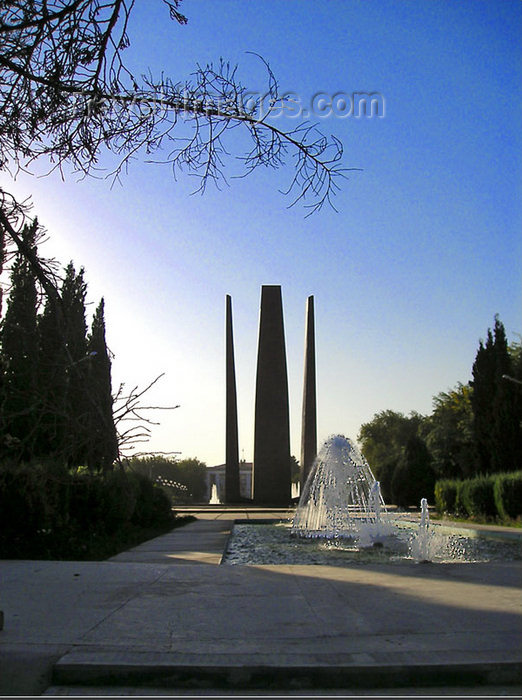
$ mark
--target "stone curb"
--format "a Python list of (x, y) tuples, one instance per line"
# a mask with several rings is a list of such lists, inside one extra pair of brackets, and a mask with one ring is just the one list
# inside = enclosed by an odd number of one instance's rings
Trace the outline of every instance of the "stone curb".
[(282, 689), (311, 688), (367, 688), (515, 684), (522, 683), (522, 661), (464, 663), (451, 663), (355, 664), (303, 663), (303, 659), (281, 665), (276, 663), (245, 663), (236, 658), (233, 663), (214, 664), (186, 663), (177, 664), (160, 657), (140, 660), (138, 655), (117, 653), (109, 654), (93, 655), (92, 661), (76, 661), (72, 658), (63, 657), (54, 667), (52, 683), (57, 686), (98, 686), (102, 685), (117, 686), (197, 688), (213, 687), (220, 688), (278, 688)]

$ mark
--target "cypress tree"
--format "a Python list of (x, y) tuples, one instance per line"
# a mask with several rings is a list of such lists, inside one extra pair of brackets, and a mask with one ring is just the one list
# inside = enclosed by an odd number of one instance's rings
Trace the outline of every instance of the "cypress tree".
[(504, 378), (506, 375), (511, 376), (517, 371), (510, 355), (504, 327), (497, 317), (495, 319), (493, 352), (495, 357), (496, 390), (493, 402), (493, 420), (491, 434), (491, 467), (493, 472), (513, 471), (520, 468), (520, 462), (522, 443), (522, 436), (520, 426), (519, 405), (517, 392), (521, 389), (511, 381)]
[(43, 403), (42, 423), (39, 438), (39, 450), (41, 455), (58, 458), (69, 466), (78, 466), (86, 463), (86, 447), (88, 443), (87, 419), (89, 406), (87, 388), (87, 329), (85, 314), (86, 285), (83, 278), (83, 267), (77, 275), (72, 261), (66, 268), (61, 291), (61, 305), (59, 309), (54, 302), (48, 298), (39, 323), (40, 351), (40, 391)]
[(36, 454), (41, 457), (64, 458), (64, 446), (67, 430), (67, 411), (66, 400), (67, 392), (66, 351), (64, 341), (64, 321), (62, 308), (57, 308), (55, 303), (47, 297), (43, 311), (38, 320), (39, 358), (38, 388), (40, 399), (40, 411), (38, 437), (36, 448)]
[[(11, 273), (11, 287), (5, 316), (2, 322), (0, 332), (2, 377), (1, 382), (1, 427), (2, 437), (0, 450), (5, 454), (16, 454), (18, 459), (26, 459), (32, 456), (35, 437), (35, 425), (38, 412), (37, 373), (38, 361), (38, 345), (37, 324), (38, 292), (35, 278), (29, 263), (19, 254), (15, 260)], [(38, 225), (36, 219), (32, 225), (24, 228), (22, 235), (28, 244), (33, 246)]]
[(88, 381), (91, 404), (89, 427), (88, 465), (91, 470), (105, 471), (111, 468), (118, 455), (118, 445), (113, 416), (113, 405), (111, 381), (111, 362), (106, 343), (105, 331), (104, 302), (103, 297), (93, 317), (91, 329), (88, 339), (87, 348), (89, 358), (88, 369)]
[(491, 435), (493, 420), (493, 403), (496, 387), (496, 377), (494, 345), (493, 336), (489, 328), (485, 345), (481, 339), (472, 370), (473, 379), (471, 383), (473, 390), (471, 396), (471, 401), (473, 413), (473, 438), (475, 449), (475, 473), (488, 474), (491, 470), (491, 454), (492, 450)]
[(65, 448), (70, 466), (86, 465), (89, 440), (88, 418), (90, 407), (87, 384), (88, 373), (87, 334), (86, 313), (85, 309), (86, 287), (83, 268), (76, 274), (72, 261), (67, 267), (61, 295), (64, 309), (67, 388), (66, 397), (67, 423), (67, 436)]
[(473, 369), (473, 392), (471, 397), (473, 413), (473, 429), (476, 457), (476, 472), (485, 473), (519, 470), (522, 456), (521, 403), (518, 394), (520, 387), (504, 378), (518, 372), (509, 351), (504, 327), (496, 315), (493, 334), (489, 328), (486, 344), (480, 343)]

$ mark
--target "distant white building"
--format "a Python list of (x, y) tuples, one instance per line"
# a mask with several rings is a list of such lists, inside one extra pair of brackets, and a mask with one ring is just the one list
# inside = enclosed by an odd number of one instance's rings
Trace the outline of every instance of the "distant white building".
[[(210, 502), (212, 494), (212, 486), (216, 485), (217, 497), (220, 503), (225, 503), (225, 464), (215, 466), (207, 467), (206, 481), (207, 483), (207, 497)], [(240, 462), (239, 466), (240, 476), (240, 494), (241, 498), (252, 499), (252, 462)]]

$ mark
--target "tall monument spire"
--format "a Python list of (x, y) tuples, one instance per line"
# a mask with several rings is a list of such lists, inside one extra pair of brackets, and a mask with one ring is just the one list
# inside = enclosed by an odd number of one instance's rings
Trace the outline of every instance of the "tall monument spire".
[(316, 388), (315, 347), (314, 296), (309, 296), (307, 300), (305, 324), (305, 344), (304, 375), (302, 419), (301, 454), (301, 493), (316, 456), (317, 448)]
[(291, 497), (291, 480), (288, 388), (281, 287), (274, 285), (263, 285), (261, 291), (261, 301), (256, 385), (255, 413), (253, 494), (254, 502), (273, 505), (289, 505)]
[(225, 477), (225, 499), (227, 503), (237, 503), (240, 497), (238, 438), (237, 396), (236, 387), (232, 319), (231, 295), (226, 295), (226, 454)]

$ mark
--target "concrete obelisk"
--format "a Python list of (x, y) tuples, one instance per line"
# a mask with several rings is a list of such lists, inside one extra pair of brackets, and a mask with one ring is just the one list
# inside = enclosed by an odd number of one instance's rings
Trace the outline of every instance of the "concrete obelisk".
[(226, 454), (225, 477), (225, 497), (226, 503), (237, 503), (240, 498), (238, 432), (237, 399), (234, 354), (233, 338), (232, 315), (231, 296), (226, 294)]
[(302, 415), (301, 458), (301, 493), (316, 456), (317, 448), (316, 388), (315, 347), (314, 296), (309, 296), (307, 300), (305, 323), (305, 344), (304, 377)]
[(261, 299), (256, 388), (255, 411), (253, 497), (255, 503), (271, 505), (289, 505), (291, 497), (291, 479), (288, 386), (282, 303), (281, 287), (276, 285), (262, 285)]

